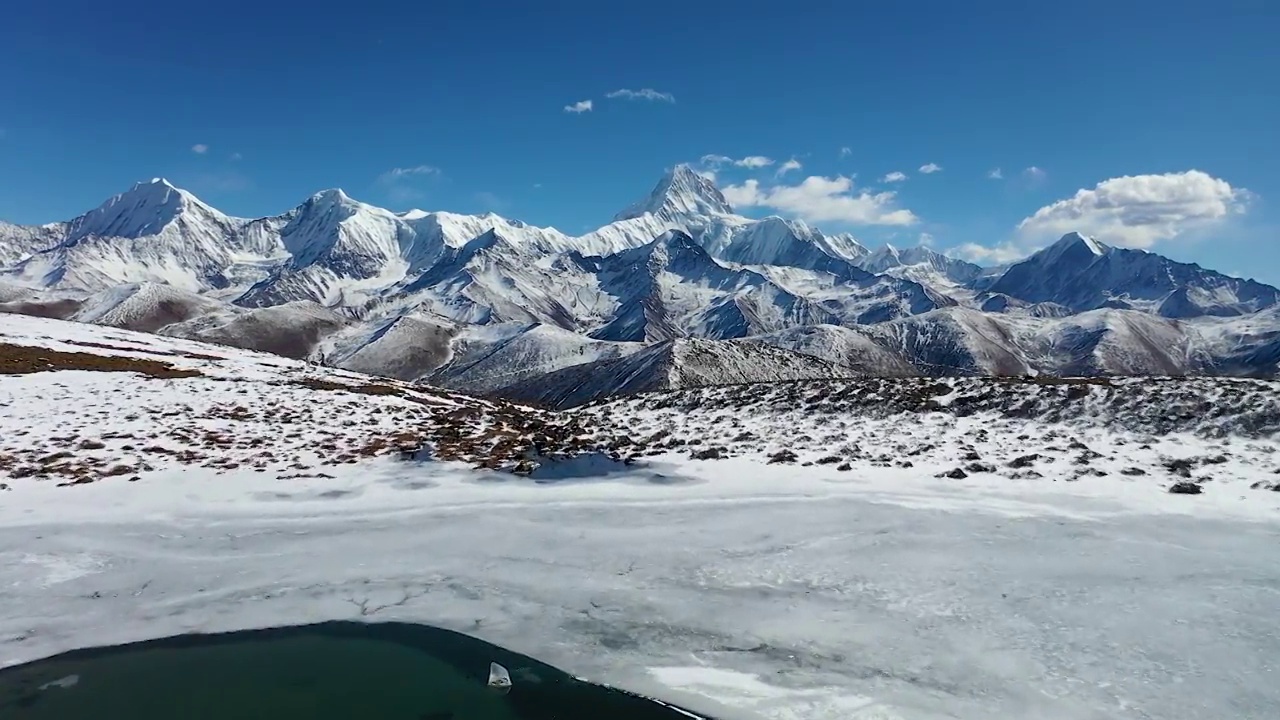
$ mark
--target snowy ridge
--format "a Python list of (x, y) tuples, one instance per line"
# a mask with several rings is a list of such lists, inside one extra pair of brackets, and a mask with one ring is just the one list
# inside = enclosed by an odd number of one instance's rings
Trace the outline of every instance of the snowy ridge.
[(891, 245), (886, 245), (880, 249), (859, 260), (858, 265), (866, 271), (877, 274), (887, 273), (942, 287), (961, 288), (970, 286), (985, 272), (980, 266), (950, 257), (925, 247), (899, 249)]
[(724, 384), (770, 382), (785, 380), (853, 376), (854, 371), (815, 357), (792, 352), (763, 344), (740, 341), (719, 342), (696, 339), (678, 339), (654, 344), (621, 357), (575, 365), (502, 388), (498, 394), (517, 400), (533, 402), (558, 408), (573, 407), (606, 397), (662, 390)]
[(1184, 322), (1126, 310), (1103, 309), (1061, 317), (985, 313), (969, 308), (953, 307), (874, 325), (853, 328), (816, 326), (763, 335), (755, 339), (867, 370), (868, 374), (894, 375), (907, 368), (930, 376), (969, 375), (1016, 376), (1030, 374), (1061, 376), (1120, 376), (1249, 375), (1270, 378), (1280, 373), (1275, 350), (1280, 333), (1274, 314)]
[(127, 192), (114, 196), (94, 210), (71, 221), (67, 230), (69, 244), (90, 237), (106, 237), (137, 238), (158, 235), (171, 224), (180, 221), (188, 211), (215, 221), (233, 225), (232, 221), (200, 201), (193, 195), (177, 188), (164, 179), (154, 178), (149, 182), (139, 183)]
[(1172, 318), (1245, 315), (1274, 306), (1280, 301), (1280, 290), (1254, 281), (1232, 278), (1191, 264), (1179, 263), (1145, 251), (1110, 247), (1077, 233), (1069, 233), (1051, 246), (1012, 266), (988, 288), (989, 292), (1000, 293), (1031, 303), (1051, 302), (1078, 312), (1102, 308), (1133, 309)]
[(734, 210), (712, 181), (698, 174), (687, 165), (678, 165), (665, 174), (647, 198), (634, 204), (615, 216), (614, 221), (630, 220), (648, 214), (664, 222), (671, 222), (691, 216), (733, 215)]
[(0, 221), (0, 268), (11, 266), (38, 252), (60, 243), (65, 237), (65, 227), (59, 224), (31, 227), (15, 225)]
[[(755, 337), (866, 372), (945, 374), (1238, 374), (1268, 376), (1277, 373), (1280, 290), (1140, 251), (1113, 248), (1075, 233), (1007, 268), (981, 268), (923, 247), (868, 250), (847, 234), (827, 234), (794, 219), (740, 217), (710, 180), (682, 164), (665, 174), (646, 197), (603, 227), (578, 237), (491, 214), (476, 216), (418, 210), (396, 213), (354, 200), (341, 190), (324, 190), (282, 215), (250, 220), (229, 217), (161, 179), (139, 184), (70, 222), (28, 228), (0, 224), (0, 311), (71, 319), (282, 352), (399, 378), (425, 379), (486, 393), (528, 379), (507, 361), (458, 364), (478, 326), (547, 327), (527, 358), (530, 367), (550, 370), (628, 355), (631, 343), (653, 343), (688, 337), (721, 340)], [(801, 332), (819, 326), (838, 326), (840, 331)]]
[(60, 227), (58, 242), (19, 261), (7, 274), (11, 280), (26, 285), (92, 292), (123, 283), (160, 282), (193, 292), (215, 291), (229, 287), (239, 264), (247, 258), (239, 233), (245, 222), (229, 217), (158, 178), (113, 197), (99, 207)]
[(325, 339), (317, 353), (326, 364), (354, 371), (412, 381), (448, 361), (457, 327), (427, 316), (406, 315), (378, 323), (353, 324)]
[(879, 344), (871, 336), (860, 330), (831, 325), (811, 325), (787, 329), (775, 333), (751, 337), (750, 340), (821, 358), (864, 375), (885, 377), (896, 376), (910, 376), (921, 374), (906, 355)]
[(466, 328), (454, 342), (452, 358), (424, 379), (430, 383), (463, 391), (482, 394), (504, 394), (504, 389), (570, 367), (618, 359), (639, 351), (645, 347), (642, 343), (599, 341), (551, 326), (536, 324), (532, 325), (489, 326), (483, 329)]

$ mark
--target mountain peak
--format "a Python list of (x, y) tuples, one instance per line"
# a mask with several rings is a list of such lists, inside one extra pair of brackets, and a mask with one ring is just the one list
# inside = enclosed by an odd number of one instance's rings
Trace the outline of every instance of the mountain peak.
[(1111, 248), (1099, 242), (1078, 232), (1071, 232), (1066, 234), (1046, 250), (1056, 250), (1059, 255), (1074, 248), (1082, 248), (1095, 256), (1102, 256)]
[(315, 193), (310, 199), (316, 203), (339, 204), (352, 204), (356, 202), (340, 188), (330, 188)]
[(97, 208), (73, 220), (69, 229), (68, 239), (72, 241), (89, 236), (143, 237), (156, 234), (191, 208), (196, 207), (212, 215), (219, 214), (189, 193), (176, 187), (165, 179), (156, 177), (146, 182), (138, 182), (127, 191), (113, 196)]
[(646, 244), (617, 254), (624, 266), (647, 266), (651, 268), (665, 267), (671, 264), (682, 265), (692, 263), (697, 265), (714, 263), (709, 254), (689, 235), (683, 231), (671, 229), (664, 232)]
[(112, 198), (108, 203), (119, 198), (145, 197), (154, 198), (163, 198), (171, 194), (176, 194), (180, 200), (189, 194), (170, 183), (167, 179), (157, 177), (144, 182), (137, 182), (127, 191)]
[(871, 264), (882, 263), (899, 264), (901, 253), (896, 247), (891, 244), (887, 243), (880, 248), (872, 252), (865, 261)]
[(670, 248), (674, 247), (676, 248), (687, 249), (699, 252), (704, 252), (700, 245), (687, 233), (679, 230), (672, 229), (666, 231), (654, 239), (649, 245)]
[(686, 164), (680, 164), (667, 171), (646, 199), (632, 205), (614, 217), (615, 221), (640, 217), (647, 213), (667, 222), (680, 217), (734, 214), (733, 208), (711, 180), (699, 174)]

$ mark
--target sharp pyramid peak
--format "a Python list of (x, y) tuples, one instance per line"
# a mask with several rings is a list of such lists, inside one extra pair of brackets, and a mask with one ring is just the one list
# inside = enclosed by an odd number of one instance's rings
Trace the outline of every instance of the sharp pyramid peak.
[(168, 212), (178, 214), (185, 210), (194, 209), (216, 216), (223, 216), (221, 212), (208, 205), (190, 192), (161, 177), (154, 177), (147, 181), (137, 182), (128, 190), (112, 197), (102, 204), (97, 210), (114, 208), (119, 211), (130, 206), (138, 210), (147, 209), (168, 208)]
[(158, 178), (136, 183), (128, 190), (112, 196), (95, 209), (71, 221), (67, 239), (76, 240), (88, 236), (144, 237), (155, 234), (191, 210), (198, 210), (202, 218), (219, 218), (223, 216), (186, 191), (178, 188), (163, 178)]
[(112, 200), (118, 199), (141, 198), (154, 199), (163, 201), (170, 199), (171, 194), (175, 200), (192, 197), (189, 193), (179, 188), (164, 178), (157, 177), (146, 181), (136, 183), (128, 190), (113, 197)]
[(1062, 236), (1058, 241), (1036, 254), (1041, 258), (1047, 261), (1056, 261), (1069, 253), (1074, 257), (1099, 257), (1109, 253), (1110, 247), (1078, 232), (1070, 232)]
[(679, 164), (667, 170), (645, 199), (632, 205), (615, 217), (615, 221), (639, 217), (647, 213), (664, 220), (670, 220), (681, 217), (734, 214), (733, 208), (711, 179), (700, 174), (687, 164)]

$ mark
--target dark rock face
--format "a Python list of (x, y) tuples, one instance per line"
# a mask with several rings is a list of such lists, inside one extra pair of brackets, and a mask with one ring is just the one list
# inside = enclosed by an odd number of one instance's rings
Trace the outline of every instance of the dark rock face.
[(1032, 454), (1020, 456), (1009, 462), (1008, 467), (1016, 469), (1032, 467), (1031, 466), (1042, 457), (1034, 453)]
[(690, 454), (691, 459), (702, 460), (722, 459), (727, 457), (727, 449), (719, 446), (714, 446), (707, 448), (694, 451)]
[(794, 463), (797, 459), (797, 455), (792, 451), (784, 449), (777, 452), (769, 456), (769, 464)]
[(1172, 494), (1190, 494), (1188, 495), (1201, 494), (1203, 491), (1202, 486), (1193, 482), (1177, 482), (1169, 488), (1168, 492)]

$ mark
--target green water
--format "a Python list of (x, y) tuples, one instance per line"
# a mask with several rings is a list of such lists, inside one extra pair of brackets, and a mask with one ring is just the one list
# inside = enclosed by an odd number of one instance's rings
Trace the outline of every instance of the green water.
[[(580, 681), (553, 667), (465, 635), (427, 626), (396, 623), (333, 623), (207, 635), (187, 635), (120, 646), (79, 650), (25, 665), (0, 670), (0, 718), (11, 720), (324, 720), (343, 718), (403, 720), (689, 720), (690, 714), (632, 694)], [(490, 664), (494, 661), (509, 670), (510, 688), (490, 688)]]

